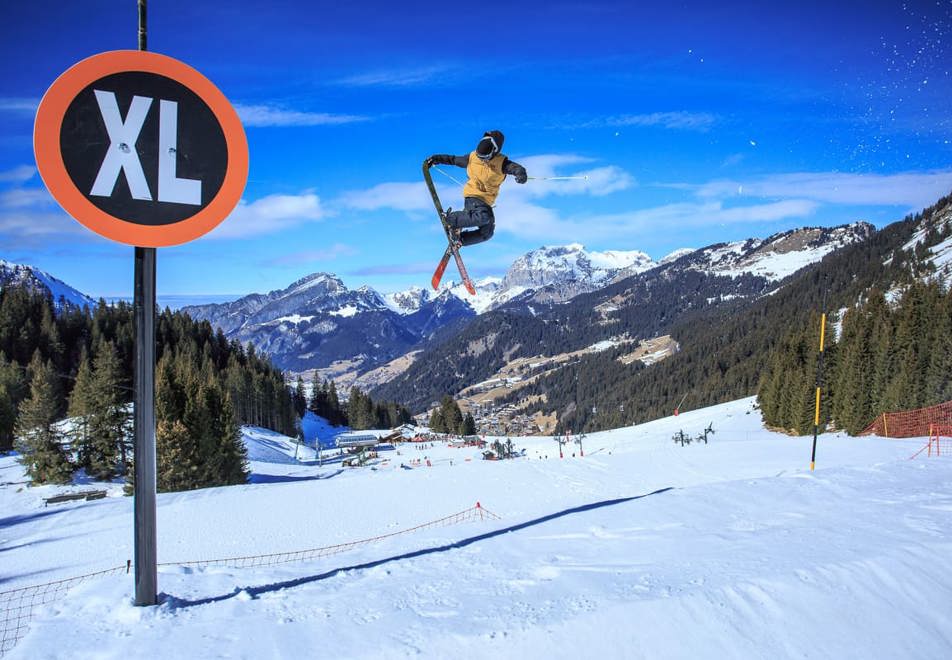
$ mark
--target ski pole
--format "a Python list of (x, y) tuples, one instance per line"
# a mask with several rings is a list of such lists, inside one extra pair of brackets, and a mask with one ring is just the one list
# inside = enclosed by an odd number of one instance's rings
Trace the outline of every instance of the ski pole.
[(563, 176), (541, 177), (536, 177), (530, 176), (526, 178), (529, 180), (589, 180), (588, 174), (583, 176)]
[(445, 176), (452, 181), (462, 187), (465, 185), (464, 183), (459, 181), (448, 173), (439, 168), (440, 167), (433, 166), (433, 170), (434, 169)]

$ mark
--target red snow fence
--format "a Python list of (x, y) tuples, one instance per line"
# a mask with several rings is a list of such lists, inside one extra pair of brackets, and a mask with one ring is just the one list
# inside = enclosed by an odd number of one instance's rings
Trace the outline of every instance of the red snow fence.
[(869, 424), (860, 435), (878, 435), (883, 437), (896, 438), (922, 437), (930, 435), (931, 428), (942, 426), (952, 426), (952, 400), (933, 406), (914, 410), (891, 412), (884, 412)]
[[(22, 587), (0, 593), (0, 658), (13, 647), (29, 630), (29, 624), (39, 609), (65, 598), (70, 589), (92, 579), (131, 572), (131, 560), (125, 565), (77, 577), (67, 578), (45, 584)], [(500, 520), (499, 516), (484, 508), (478, 501), (475, 506), (460, 512), (408, 528), (356, 541), (311, 549), (251, 556), (191, 561), (158, 563), (158, 566), (181, 566), (196, 567), (223, 566), (243, 568), (267, 566), (298, 561), (303, 561), (335, 555), (386, 539), (431, 528), (442, 527), (475, 521)]]
[(177, 566), (196, 567), (223, 566), (243, 568), (267, 566), (298, 561), (303, 561), (335, 555), (366, 545), (386, 539), (427, 529), (489, 519), (500, 520), (499, 516), (486, 510), (478, 502), (475, 506), (458, 513), (405, 529), (356, 541), (313, 549), (253, 556), (206, 560), (160, 563), (159, 566)]
[(942, 456), (942, 446), (944, 443), (946, 456), (952, 455), (952, 426), (942, 425), (934, 425), (930, 427), (929, 442), (909, 458), (909, 461), (917, 457), (925, 451), (928, 451), (927, 456)]

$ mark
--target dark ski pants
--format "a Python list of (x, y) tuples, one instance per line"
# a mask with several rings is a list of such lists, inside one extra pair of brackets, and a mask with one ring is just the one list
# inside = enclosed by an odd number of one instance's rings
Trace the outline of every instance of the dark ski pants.
[(463, 229), (472, 227), (476, 228), (469, 231), (463, 231), (460, 235), (460, 240), (463, 246), (471, 245), (489, 240), (494, 233), (495, 221), (492, 208), (481, 199), (476, 197), (465, 197), (464, 210), (449, 212), (446, 217), (448, 223), (452, 228)]

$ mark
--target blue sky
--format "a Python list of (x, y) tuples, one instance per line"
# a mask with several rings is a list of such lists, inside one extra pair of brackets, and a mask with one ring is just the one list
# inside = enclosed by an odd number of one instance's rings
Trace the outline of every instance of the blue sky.
[[(496, 209), (497, 233), (490, 242), (463, 251), (472, 275), (501, 275), (515, 258), (535, 247), (578, 242), (593, 250), (642, 250), (657, 259), (678, 248), (766, 235), (798, 226), (829, 226), (862, 219), (881, 227), (952, 192), (952, 3), (944, 2), (799, 2), (780, 7), (758, 2), (552, 2), (542, 3), (290, 2), (166, 2), (149, 3), (149, 49), (183, 60), (213, 81), (236, 106), (245, 126), (250, 152), (250, 175), (240, 207), (211, 234), (185, 245), (158, 249), (158, 295), (244, 294), (278, 289), (311, 272), (336, 272), (350, 288), (367, 284), (384, 292), (425, 285), (446, 243), (420, 176), (421, 161), (431, 153), (468, 153), (486, 129), (506, 133), (504, 152), (535, 176), (588, 176), (588, 180), (505, 182)], [(136, 1), (92, 0), (70, 3), (39, 0), (5, 7), (0, 50), (0, 259), (38, 266), (92, 296), (131, 296), (133, 249), (98, 237), (70, 218), (51, 199), (35, 170), (32, 141), (34, 111), (47, 87), (72, 64), (98, 52), (137, 48)], [(461, 186), (436, 173), (443, 204), (461, 207)], [(441, 168), (461, 181), (464, 171)]]

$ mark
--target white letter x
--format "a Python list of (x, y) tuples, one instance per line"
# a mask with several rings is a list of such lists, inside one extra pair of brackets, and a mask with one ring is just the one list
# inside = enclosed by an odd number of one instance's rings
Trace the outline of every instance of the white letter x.
[(135, 146), (153, 99), (146, 97), (134, 96), (125, 121), (121, 118), (115, 94), (98, 90), (94, 91), (111, 143), (92, 188), (90, 195), (111, 197), (120, 172), (124, 172), (132, 197), (141, 200), (153, 200)]

